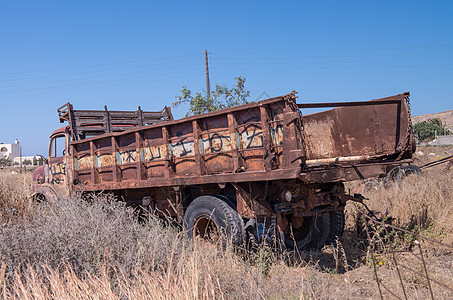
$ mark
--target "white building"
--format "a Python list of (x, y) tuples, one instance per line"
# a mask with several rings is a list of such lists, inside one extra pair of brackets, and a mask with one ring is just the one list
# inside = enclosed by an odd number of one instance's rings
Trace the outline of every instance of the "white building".
[(436, 136), (436, 138), (432, 141), (427, 144), (431, 145), (445, 145), (443, 146), (449, 145), (453, 145), (453, 135), (445, 135), (443, 136)]
[[(32, 165), (36, 165), (40, 164), (40, 157), (38, 156), (21, 156), (21, 152), (20, 145), (17, 139), (16, 138), (15, 143), (11, 144), (8, 144), (0, 143), (0, 159), (2, 158), (10, 160), (12, 164), (17, 165), (23, 165), (25, 161), (30, 161)], [(28, 162), (25, 163), (28, 164)]]
[(13, 161), (16, 157), (20, 157), (20, 146), (18, 141), (16, 138), (15, 143), (11, 144), (6, 144), (0, 143), (0, 158), (10, 159), (8, 160)]
[(13, 163), (15, 165), (21, 165), (22, 162), (22, 165), (27, 165), (26, 161), (28, 161), (31, 163), (28, 165), (39, 165), (39, 163), (40, 157), (36, 156), (21, 156), (23, 157), (18, 157), (14, 158)]

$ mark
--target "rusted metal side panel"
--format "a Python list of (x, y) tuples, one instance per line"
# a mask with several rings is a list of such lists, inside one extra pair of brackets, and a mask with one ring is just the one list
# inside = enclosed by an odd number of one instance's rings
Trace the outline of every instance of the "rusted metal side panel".
[(103, 167), (106, 166), (110, 166), (114, 165), (115, 161), (115, 155), (112, 151), (112, 140), (109, 136), (104, 138), (100, 139), (94, 141), (94, 149), (95, 147), (94, 155), (95, 155), (92, 163), (88, 167), (93, 164), (96, 171), (99, 182), (110, 182), (114, 181), (113, 168), (111, 167)]
[(233, 134), (230, 134), (229, 130), (227, 114), (221, 116), (202, 119), (198, 121), (199, 127), (198, 145), (200, 156), (204, 166), (200, 174), (212, 174), (226, 172), (234, 172), (234, 168), (232, 156), (232, 140), (237, 139), (237, 135)]
[[(73, 142), (73, 155), (76, 183), (75, 190), (82, 187), (86, 190), (94, 189), (115, 188), (166, 186), (192, 184), (197, 181), (209, 183), (220, 182), (220, 177), (208, 176), (219, 174), (231, 174), (235, 179), (238, 172), (242, 172), (241, 181), (257, 178), (266, 178), (266, 175), (258, 175), (253, 172), (269, 172), (273, 170), (290, 169), (284, 164), (283, 145), (284, 114), (290, 112), (299, 114), (294, 93), (284, 97), (278, 97), (271, 100), (245, 106), (241, 109), (234, 108), (218, 112), (155, 125), (144, 126), (139, 129), (130, 130), (120, 133), (105, 134), (97, 137)], [(290, 140), (294, 140), (300, 129), (288, 123), (285, 130), (289, 132)], [(288, 144), (286, 151), (291, 152), (296, 144)], [(298, 176), (298, 171), (288, 172), (293, 178)], [(229, 176), (224, 178), (225, 182), (236, 181)], [(301, 169), (301, 164), (289, 167)]]
[(341, 107), (323, 112), (306, 115), (303, 118), (307, 157), (308, 160), (337, 157), (390, 155), (403, 151), (407, 147), (410, 122), (404, 95), (399, 95), (378, 100), (398, 100), (393, 103), (374, 105), (369, 105), (345, 107)]
[(166, 151), (165, 142), (163, 136), (163, 132), (161, 128), (155, 128), (143, 131), (144, 141), (144, 146), (141, 150), (140, 160), (143, 162), (145, 173), (145, 178), (151, 179), (154, 178), (165, 177), (165, 163)]
[[(364, 166), (357, 169), (354, 165), (357, 157), (366, 161), (378, 157), (398, 156), (398, 160), (405, 157), (401, 154), (410, 153), (410, 118), (404, 94), (359, 104), (344, 103), (338, 108), (301, 117), (299, 108), (305, 105), (319, 108), (319, 104), (296, 104), (294, 92), (287, 95), (220, 111), (163, 123), (139, 127), (119, 133), (109, 133), (71, 143), (74, 173), (74, 190), (102, 190), (155, 187), (165, 186), (170, 187), (201, 184), (296, 179), (308, 182), (342, 181), (383, 175), (386, 166)], [(315, 168), (320, 164), (327, 164), (331, 161), (335, 164), (342, 162), (342, 166), (335, 170), (330, 166), (324, 169)], [(327, 103), (326, 107), (334, 107), (334, 103)]]

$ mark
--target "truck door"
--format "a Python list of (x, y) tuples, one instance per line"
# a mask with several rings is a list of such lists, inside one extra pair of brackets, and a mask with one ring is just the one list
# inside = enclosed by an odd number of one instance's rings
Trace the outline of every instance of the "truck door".
[(49, 145), (48, 161), (49, 169), (49, 183), (55, 185), (59, 186), (64, 187), (67, 180), (66, 168), (67, 164), (67, 157), (69, 157), (68, 148), (68, 135), (64, 133), (59, 133), (52, 136)]

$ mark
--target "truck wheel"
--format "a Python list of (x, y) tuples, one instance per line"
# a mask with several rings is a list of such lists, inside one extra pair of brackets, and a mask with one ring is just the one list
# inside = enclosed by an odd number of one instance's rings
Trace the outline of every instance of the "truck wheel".
[(233, 246), (242, 246), (244, 241), (245, 233), (244, 224), (241, 216), (227, 203), (219, 197), (213, 196), (200, 196), (193, 201), (188, 207), (185, 213), (184, 220), (184, 226), (187, 231), (190, 238), (197, 236), (211, 241), (215, 243), (221, 243), (224, 247), (227, 241), (231, 240)]
[(38, 193), (37, 193), (32, 196), (32, 201), (33, 199), (34, 203), (38, 203), (38, 204), (46, 202), (47, 200), (45, 196), (45, 195)]
[(285, 245), (289, 250), (293, 250), (297, 249), (302, 251), (311, 250), (319, 250), (326, 244), (330, 231), (330, 216), (327, 212), (323, 214), (308, 217), (298, 218), (295, 220), (290, 222), (289, 234), (285, 234)]
[(343, 234), (345, 225), (345, 215), (343, 210), (339, 211), (329, 212), (330, 220), (330, 230), (328, 238), (326, 243), (329, 244), (333, 244), (335, 243), (337, 238), (341, 238)]

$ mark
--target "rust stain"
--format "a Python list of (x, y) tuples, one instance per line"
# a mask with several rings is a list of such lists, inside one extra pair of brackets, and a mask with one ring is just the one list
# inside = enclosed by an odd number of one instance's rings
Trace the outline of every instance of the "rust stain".
[(308, 153), (313, 155), (320, 156), (324, 157), (333, 156), (335, 152), (335, 143), (334, 138), (332, 134), (334, 123), (332, 119), (328, 118), (322, 121), (305, 122), (304, 126), (306, 137), (306, 142)]
[(97, 164), (96, 167), (104, 167), (113, 165), (116, 163), (114, 155), (110, 153), (106, 153), (104, 154), (98, 155), (96, 156), (96, 160)]
[(194, 144), (193, 140), (191, 141), (185, 141), (183, 138), (182, 140), (170, 145), (169, 149), (172, 156), (177, 158), (181, 158), (189, 156), (194, 156)]
[(120, 165), (132, 163), (137, 162), (138, 157), (137, 152), (134, 148), (133, 150), (124, 150), (116, 152), (116, 159), (118, 164)]
[(283, 142), (283, 126), (281, 125), (275, 125), (270, 132), (272, 144), (274, 147), (277, 146), (281, 146)]
[(141, 153), (143, 153), (143, 156), (141, 160), (146, 161), (152, 161), (156, 160), (163, 159), (165, 155), (165, 148), (163, 145), (159, 145), (159, 146), (150, 147), (146, 147), (141, 149)]
[(89, 169), (93, 167), (93, 158), (90, 156), (82, 156), (84, 157), (76, 158), (76, 166), (77, 166), (76, 170), (78, 170)]
[(231, 151), (232, 148), (231, 143), (231, 139), (228, 130), (215, 133), (202, 134), (200, 142), (201, 146), (199, 151), (204, 154), (214, 154), (220, 152)]
[(249, 127), (240, 134), (240, 139), (241, 149), (251, 149), (256, 148), (263, 147), (263, 133), (261, 129), (253, 125), (250, 125)]

